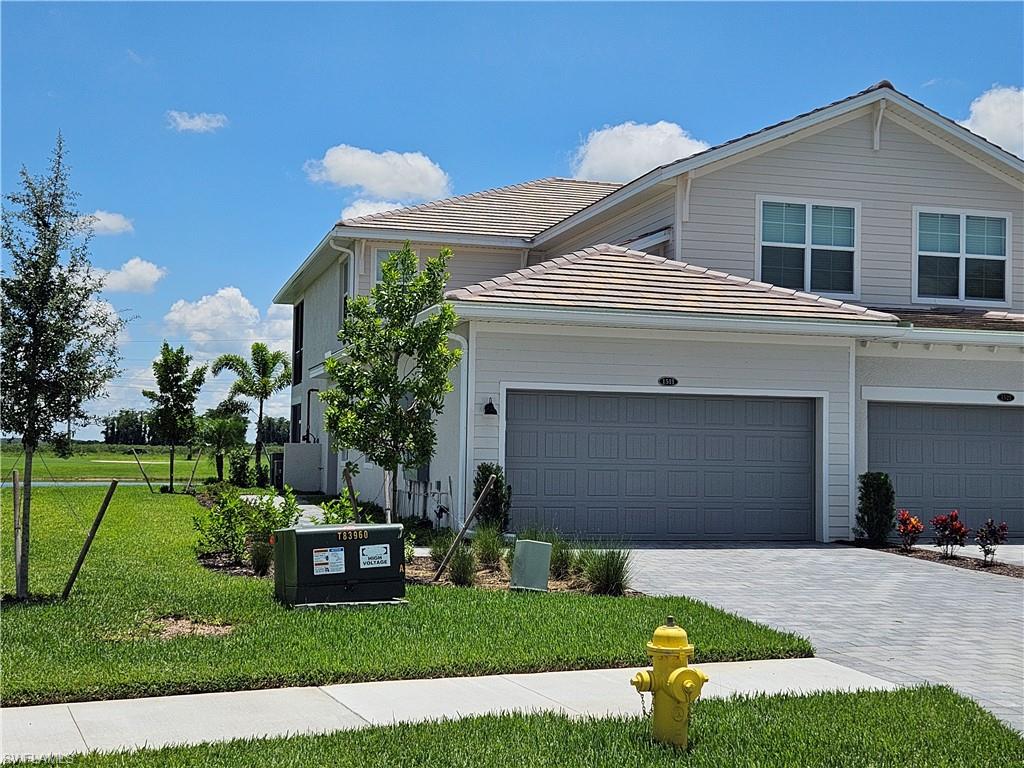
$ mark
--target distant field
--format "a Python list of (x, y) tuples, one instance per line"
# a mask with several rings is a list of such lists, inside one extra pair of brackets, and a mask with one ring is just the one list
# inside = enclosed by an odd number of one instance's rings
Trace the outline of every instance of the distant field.
[[(60, 480), (103, 480), (144, 481), (143, 476), (130, 450), (102, 450), (101, 446), (89, 446), (67, 458), (60, 458), (47, 448), (37, 452), (33, 467), (34, 479), (39, 481)], [(144, 446), (139, 451), (139, 457), (150, 481), (166, 483), (169, 476), (169, 449), (155, 446)], [(0, 451), (0, 466), (3, 481), (8, 481), (12, 468), (23, 471), (24, 460), (20, 446), (4, 445)], [(175, 464), (175, 481), (183, 484), (187, 482), (195, 459), (188, 461), (188, 449), (177, 449)], [(216, 475), (213, 456), (204, 452), (196, 469), (196, 481)]]

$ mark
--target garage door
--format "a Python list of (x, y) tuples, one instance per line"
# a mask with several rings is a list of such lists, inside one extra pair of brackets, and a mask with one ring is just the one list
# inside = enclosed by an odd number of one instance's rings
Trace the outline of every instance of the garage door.
[(570, 535), (628, 540), (806, 540), (814, 538), (814, 408), (812, 400), (788, 399), (511, 391), (507, 399), (506, 468), (513, 491), (512, 525), (519, 530), (530, 528), (554, 529)]
[(871, 403), (868, 410), (869, 470), (889, 473), (895, 487), (897, 507), (906, 508), (926, 521), (937, 515), (959, 508), (966, 523), (973, 529), (990, 517), (997, 521), (1006, 520), (1015, 536), (1024, 536), (1024, 409), (1016, 407)]

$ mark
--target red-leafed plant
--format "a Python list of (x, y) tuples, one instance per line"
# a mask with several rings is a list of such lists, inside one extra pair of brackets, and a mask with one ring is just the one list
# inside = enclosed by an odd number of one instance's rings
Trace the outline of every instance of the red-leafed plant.
[(912, 516), (907, 509), (898, 510), (896, 530), (901, 540), (901, 547), (905, 552), (909, 552), (917, 542), (921, 533), (924, 531), (924, 525), (917, 516)]
[(934, 544), (942, 549), (942, 556), (948, 558), (953, 556), (956, 549), (965, 545), (970, 529), (960, 521), (958, 510), (953, 510), (947, 515), (938, 515), (931, 520), (934, 536)]
[(1008, 526), (1006, 522), (995, 524), (993, 519), (989, 518), (976, 532), (975, 539), (983, 554), (983, 561), (985, 565), (990, 565), (994, 562), (994, 558), (997, 546), (1005, 543), (1008, 539)]

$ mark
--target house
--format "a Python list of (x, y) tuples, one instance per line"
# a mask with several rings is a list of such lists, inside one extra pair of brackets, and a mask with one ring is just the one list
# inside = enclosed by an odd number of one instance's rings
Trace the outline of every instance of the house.
[[(288, 481), (301, 488), (337, 493), (342, 459), (324, 434), (316, 391), (325, 386), (323, 359), (340, 353), (336, 336), (346, 295), (368, 292), (387, 253), (409, 239), (422, 259), (448, 244), (454, 249), (449, 296), (461, 320), (450, 341), (464, 351), (438, 430), (438, 451), (431, 465), (400, 482), (402, 513), (432, 511), (439, 502), (464, 515), (477, 463), (496, 460), (505, 466), (513, 491), (513, 524), (518, 527), (556, 527), (570, 534), (628, 540), (843, 540), (852, 537), (859, 473), (886, 470), (894, 479), (898, 504), (925, 518), (958, 507), (972, 527), (988, 517), (1007, 520), (1017, 536), (1024, 528), (1024, 162), (882, 82), (858, 94), (651, 171), (624, 185), (548, 178), (337, 223), (274, 299), (295, 307), (293, 443), (285, 447)], [(363, 498), (380, 497), (380, 471), (367, 465), (358, 476)]]

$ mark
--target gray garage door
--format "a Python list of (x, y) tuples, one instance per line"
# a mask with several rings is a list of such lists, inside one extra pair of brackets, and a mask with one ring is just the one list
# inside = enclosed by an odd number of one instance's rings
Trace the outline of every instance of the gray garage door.
[(506, 467), (513, 490), (513, 526), (517, 529), (533, 528), (554, 529), (572, 535), (630, 540), (806, 540), (814, 538), (814, 408), (811, 400), (758, 398), (547, 392), (510, 392), (507, 400)]
[(1024, 407), (1006, 407), (873, 403), (868, 406), (869, 469), (889, 473), (895, 487), (897, 507), (906, 508), (926, 521), (957, 508), (972, 530), (989, 517), (1007, 521), (1015, 537), (1024, 536)]

